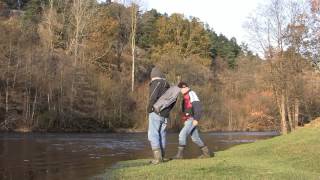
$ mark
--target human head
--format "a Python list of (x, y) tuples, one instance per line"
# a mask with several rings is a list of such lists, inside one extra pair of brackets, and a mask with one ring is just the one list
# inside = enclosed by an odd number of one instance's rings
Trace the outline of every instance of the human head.
[(165, 78), (164, 74), (156, 67), (155, 67), (153, 68), (152, 69), (150, 74), (150, 78), (152, 79), (157, 78)]
[(182, 94), (186, 94), (190, 89), (187, 83), (182, 81), (178, 84), (179, 89), (180, 88), (181, 88), (181, 92)]

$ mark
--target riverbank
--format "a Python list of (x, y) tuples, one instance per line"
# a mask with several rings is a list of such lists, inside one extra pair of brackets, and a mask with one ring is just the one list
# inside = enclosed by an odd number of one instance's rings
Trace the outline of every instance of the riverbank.
[[(8, 130), (2, 129), (0, 129), (0, 133), (10, 132), (23, 133), (147, 133), (147, 130), (143, 128), (136, 129), (134, 128), (124, 128), (104, 129), (103, 128), (95, 129), (80, 130), (76, 129), (52, 129), (48, 130), (44, 129), (34, 129), (26, 127), (22, 126), (24, 127), (20, 127), (13, 129)], [(273, 129), (261, 129), (245, 130), (247, 131), (241, 130), (233, 130), (231, 131), (226, 128), (224, 129), (205, 129), (200, 131), (203, 132), (208, 132), (206, 133), (213, 132), (275, 132), (279, 130)], [(175, 133), (176, 132), (180, 132), (176, 129), (172, 128), (173, 129), (168, 129), (167, 132)]]
[(254, 143), (241, 145), (237, 146), (225, 151), (217, 152), (214, 158), (199, 160), (195, 159), (189, 160), (176, 160), (154, 166), (148, 164), (148, 160), (139, 160), (122, 162), (117, 164), (112, 170), (108, 170), (104, 176), (108, 179), (198, 179), (309, 179), (320, 179), (320, 168), (319, 164), (320, 160), (320, 128), (319, 130), (320, 118), (311, 125), (304, 128), (300, 128), (296, 132), (266, 140), (259, 141)]

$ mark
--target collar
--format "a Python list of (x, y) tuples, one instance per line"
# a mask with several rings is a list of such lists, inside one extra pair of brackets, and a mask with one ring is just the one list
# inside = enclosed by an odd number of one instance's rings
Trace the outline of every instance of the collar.
[(157, 80), (162, 80), (160, 79), (165, 80), (165, 78), (155, 77), (151, 79), (151, 82)]

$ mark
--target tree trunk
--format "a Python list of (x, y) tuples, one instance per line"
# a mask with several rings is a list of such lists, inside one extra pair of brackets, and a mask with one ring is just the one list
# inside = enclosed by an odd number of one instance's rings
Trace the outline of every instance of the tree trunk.
[(233, 124), (232, 126), (233, 122), (233, 119), (232, 110), (230, 107), (229, 116), (228, 127), (229, 131), (232, 131), (233, 129)]
[(60, 74), (60, 96), (59, 109), (59, 113), (62, 114), (63, 112), (63, 72), (61, 69)]
[(11, 62), (12, 52), (12, 44), (10, 40), (9, 47), (9, 57), (7, 65), (6, 83), (6, 106), (5, 104), (6, 113), (8, 113), (9, 107), (9, 77), (11, 66), (10, 67)]
[(78, 58), (79, 44), (79, 38), (81, 18), (83, 18), (81, 14), (82, 12), (81, 13), (82, 7), (81, 7), (82, 5), (80, 1), (82, 0), (76, 0), (73, 2), (75, 7), (73, 8), (75, 8), (74, 12), (75, 24), (75, 37), (74, 54), (74, 67), (77, 63)]
[(292, 112), (289, 104), (286, 105), (287, 109), (287, 114), (288, 118), (289, 128), (291, 132), (294, 130), (293, 121)]
[(131, 90), (133, 93), (134, 89), (134, 84), (135, 74), (134, 76), (135, 68), (135, 54), (134, 56), (135, 50), (133, 46), (132, 51), (132, 81)]
[(5, 107), (6, 113), (8, 113), (9, 107), (9, 91), (8, 84), (6, 88), (5, 99), (5, 105), (6, 103)]
[(287, 134), (287, 130), (286, 115), (285, 101), (285, 97), (282, 93), (281, 97), (280, 102), (281, 100), (280, 105), (281, 110), (280, 108), (281, 122), (281, 133), (283, 134)]
[(132, 4), (132, 13), (131, 28), (132, 30), (131, 35), (131, 39), (132, 55), (132, 85), (131, 89), (133, 93), (134, 89), (134, 84), (135, 74), (134, 76), (135, 68), (135, 45), (136, 47), (135, 42), (136, 31), (137, 21), (137, 5), (133, 3)]
[(299, 99), (295, 99), (295, 103), (294, 108), (295, 106), (294, 115), (294, 125), (296, 129), (298, 127), (299, 117), (299, 106), (300, 104)]
[(292, 132), (294, 130), (293, 123), (293, 115), (292, 110), (288, 96), (286, 96), (286, 107), (288, 120), (290, 132)]
[(36, 89), (35, 97), (34, 98), (32, 110), (31, 121), (31, 125), (35, 124), (34, 123), (34, 118), (36, 106), (37, 100), (37, 91)]

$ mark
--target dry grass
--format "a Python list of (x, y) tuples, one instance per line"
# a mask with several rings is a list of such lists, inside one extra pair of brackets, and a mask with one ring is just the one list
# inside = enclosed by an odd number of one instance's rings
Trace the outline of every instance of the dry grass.
[(317, 118), (309, 123), (310, 124), (306, 124), (305, 127), (314, 127), (319, 128), (320, 126), (320, 117), (318, 118)]

